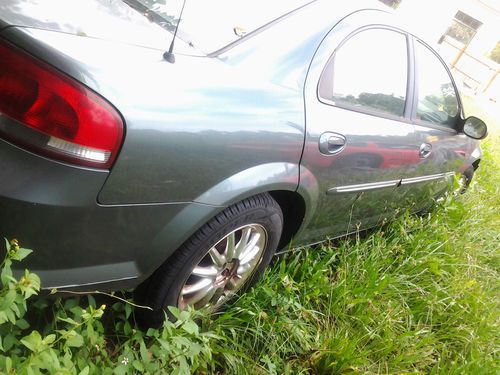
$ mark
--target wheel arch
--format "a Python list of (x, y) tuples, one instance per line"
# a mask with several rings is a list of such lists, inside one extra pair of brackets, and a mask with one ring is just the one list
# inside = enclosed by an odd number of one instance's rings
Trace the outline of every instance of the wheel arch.
[(209, 220), (231, 205), (262, 193), (269, 193), (273, 199), (277, 202), (282, 210), (284, 218), (284, 226), (278, 249), (282, 249), (293, 239), (299, 237), (315, 210), (318, 192), (316, 180), (307, 169), (300, 167), (300, 185), (299, 181), (299, 165), (289, 163), (269, 163), (254, 167), (236, 174), (214, 186), (188, 205), (166, 224), (153, 240), (149, 252), (147, 259), (138, 260), (142, 274), (139, 280), (143, 280), (151, 274), (173, 254), (185, 242)]
[(269, 191), (272, 198), (277, 202), (281, 209), (283, 214), (283, 229), (277, 251), (282, 249), (291, 242), (294, 237), (299, 231), (303, 224), (306, 214), (306, 203), (303, 197), (298, 193), (294, 191), (280, 190)]
[(259, 165), (240, 172), (219, 183), (198, 197), (195, 201), (199, 203), (220, 205), (225, 207), (261, 193), (269, 193), (274, 200), (279, 204), (283, 212), (284, 224), (282, 236), (278, 247), (279, 251), (288, 244), (296, 235), (301, 233), (314, 212), (318, 197), (318, 189), (317, 180), (308, 169), (293, 163), (276, 162)]

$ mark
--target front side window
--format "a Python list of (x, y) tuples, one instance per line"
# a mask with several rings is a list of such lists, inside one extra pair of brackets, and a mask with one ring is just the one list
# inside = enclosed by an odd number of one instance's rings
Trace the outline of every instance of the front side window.
[(348, 39), (336, 52), (322, 76), (319, 88), (319, 95), (329, 103), (349, 109), (392, 115), (400, 117), (404, 115), (407, 81), (407, 51), (406, 36), (401, 33), (386, 29), (370, 29), (360, 32)]
[(433, 52), (418, 41), (415, 45), (417, 59), (418, 81), (418, 92), (417, 119), (439, 125), (454, 128), (459, 114), (459, 106), (456, 92), (446, 68)]

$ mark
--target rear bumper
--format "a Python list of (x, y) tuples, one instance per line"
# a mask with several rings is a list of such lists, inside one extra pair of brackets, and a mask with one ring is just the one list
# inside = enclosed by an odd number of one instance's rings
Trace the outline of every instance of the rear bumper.
[(190, 203), (103, 206), (97, 203), (96, 198), (107, 177), (108, 172), (73, 167), (37, 156), (0, 140), (0, 237), (17, 238), (23, 247), (35, 250), (23, 263), (17, 265), (19, 273), (26, 267), (41, 277), (43, 288), (62, 288), (96, 290), (104, 290), (135, 286), (151, 273), (210, 216), (222, 208), (212, 206)]

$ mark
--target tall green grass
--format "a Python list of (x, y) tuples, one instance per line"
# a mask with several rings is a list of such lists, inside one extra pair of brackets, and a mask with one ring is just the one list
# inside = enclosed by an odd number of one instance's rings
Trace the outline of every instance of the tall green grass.
[(500, 172), (499, 131), (494, 128), (484, 145), (485, 157), (467, 194), (458, 198), (451, 195), (431, 212), (423, 216), (407, 216), (363, 238), (358, 237), (284, 256), (269, 271), (262, 282), (215, 319), (205, 322), (205, 328), (225, 338), (227, 351), (217, 358), (224, 373), (318, 373), (325, 374), (366, 373), (429, 374), (500, 374), (499, 280), (500, 262)]

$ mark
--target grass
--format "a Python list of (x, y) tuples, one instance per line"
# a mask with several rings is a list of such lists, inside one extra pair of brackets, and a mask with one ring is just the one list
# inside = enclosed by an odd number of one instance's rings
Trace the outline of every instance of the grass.
[(500, 374), (500, 318), (499, 314), (500, 228), (500, 127), (490, 121), (490, 136), (483, 144), (485, 157), (469, 191), (458, 199), (452, 195), (426, 216), (407, 216), (363, 238), (354, 238), (285, 256), (276, 263), (259, 284), (216, 319), (205, 322), (205, 328), (225, 338), (226, 355), (218, 359), (225, 373), (309, 373), (332, 374), (357, 373), (438, 374)]

